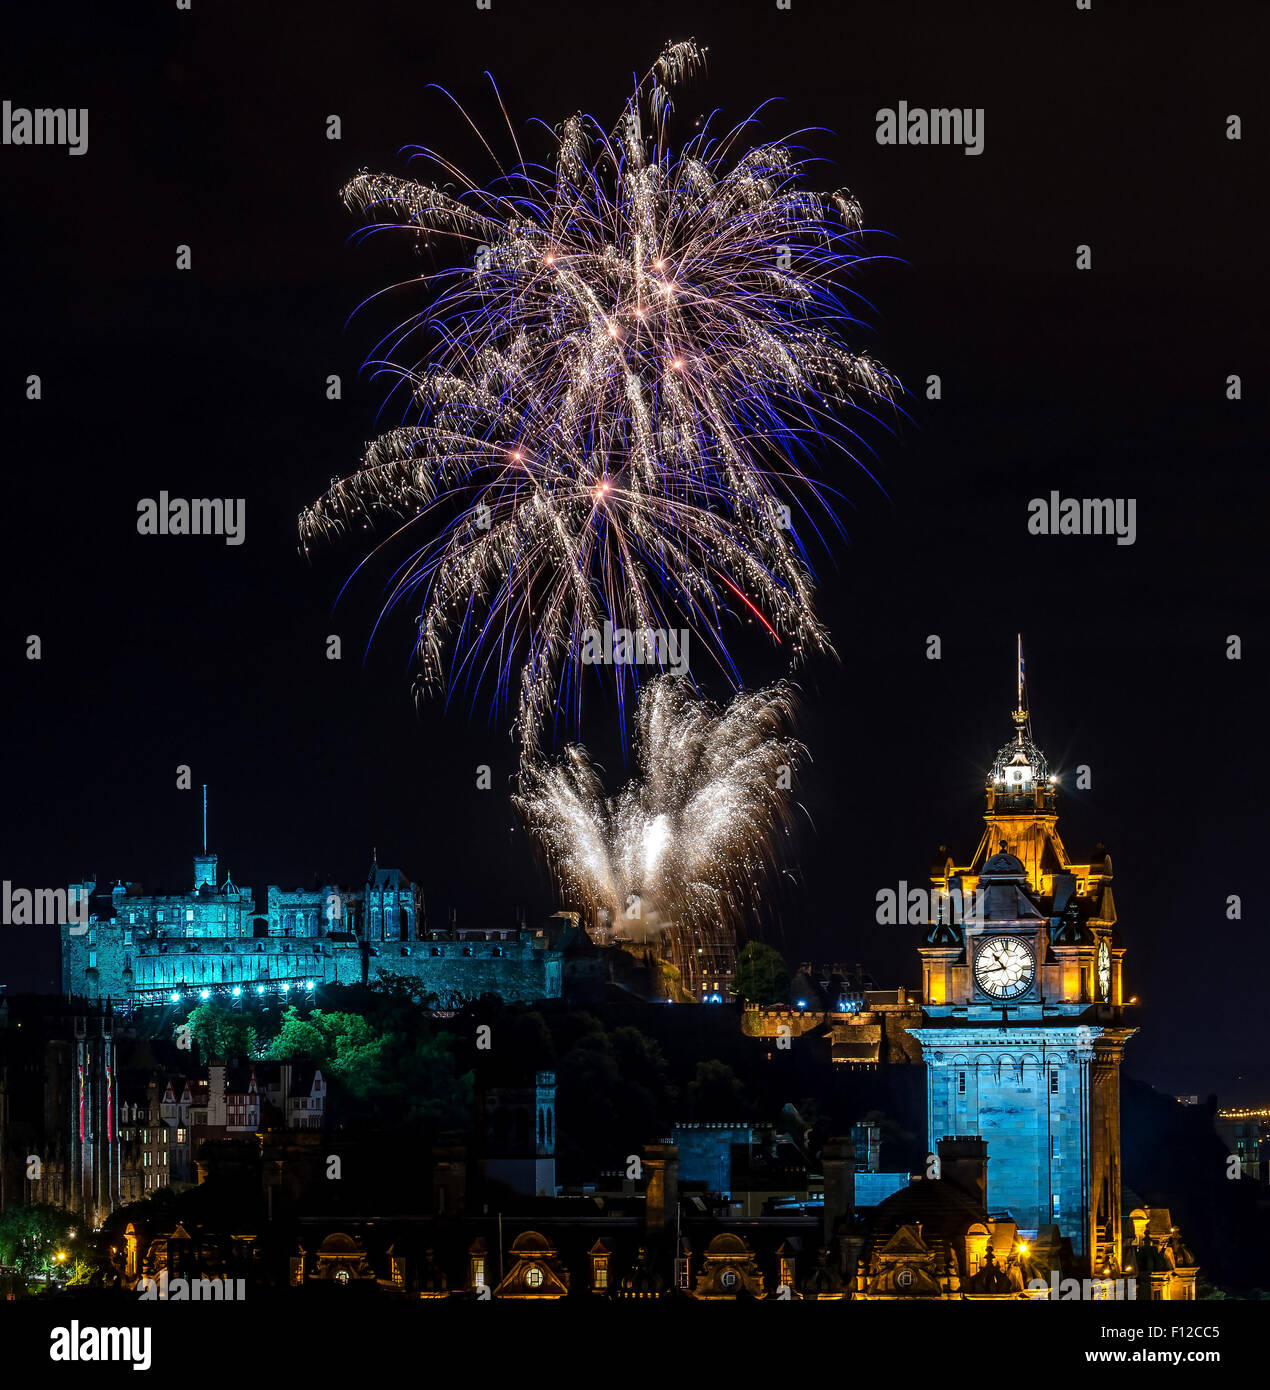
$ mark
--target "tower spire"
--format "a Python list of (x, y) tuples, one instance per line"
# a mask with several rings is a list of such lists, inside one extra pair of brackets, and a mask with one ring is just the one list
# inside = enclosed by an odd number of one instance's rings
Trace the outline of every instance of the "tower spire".
[(207, 856), (207, 784), (203, 784), (203, 855)]
[(1016, 727), (1016, 743), (1021, 749), (1026, 739), (1031, 739), (1030, 716), (1028, 708), (1025, 681), (1025, 665), (1020, 634), (1016, 634), (1016, 709), (1012, 717)]

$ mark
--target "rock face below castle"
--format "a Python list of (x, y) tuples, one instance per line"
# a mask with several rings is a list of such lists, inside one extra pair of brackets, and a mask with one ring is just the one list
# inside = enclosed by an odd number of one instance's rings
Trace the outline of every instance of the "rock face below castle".
[(306, 994), (324, 985), (368, 983), (389, 976), (403, 977), (437, 1008), (457, 1007), (488, 992), (514, 1002), (560, 997), (566, 941), (559, 933), (518, 923), (504, 928), (428, 927), (420, 888), (398, 870), (372, 865), (365, 884), (353, 890), (329, 883), (310, 890), (267, 887), (265, 912), (257, 912), (253, 890), (238, 887), (228, 876), (218, 885), (217, 856), (204, 854), (195, 857), (193, 890), (179, 894), (146, 895), (140, 884), (122, 882), (103, 892), (95, 883), (73, 884), (71, 890), (89, 901), (88, 923), (68, 923), (61, 928), (62, 991), (127, 1007), (169, 1004), (195, 998)]

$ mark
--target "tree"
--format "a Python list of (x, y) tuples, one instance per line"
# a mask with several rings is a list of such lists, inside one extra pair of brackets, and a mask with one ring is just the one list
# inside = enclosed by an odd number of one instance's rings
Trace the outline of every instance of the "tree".
[(741, 1082), (731, 1067), (716, 1058), (698, 1061), (693, 1080), (687, 1085), (686, 1092), (690, 1119), (697, 1121), (732, 1121), (747, 1118), (751, 1110)]
[(299, 1058), (315, 1060), (321, 1065), (327, 1060), (325, 1040), (322, 1031), (313, 1020), (302, 1018), (296, 1006), (292, 1005), (284, 1009), (278, 1033), (265, 1047), (265, 1056), (272, 1060), (293, 1060)]
[(227, 1060), (257, 1056), (258, 1042), (253, 1020), (247, 1014), (229, 1009), (219, 1002), (201, 1003), (190, 1010), (185, 1021), (191, 1031), (191, 1037), (197, 1048), (200, 1062), (205, 1063), (212, 1058), (223, 1058)]
[(71, 1231), (76, 1229), (76, 1217), (55, 1205), (40, 1203), (10, 1207), (0, 1217), (0, 1262), (15, 1267), (26, 1277), (47, 1273), (64, 1267), (69, 1271), (74, 1268), (77, 1257), (82, 1258), (83, 1252), (76, 1238), (71, 1236)]
[(736, 980), (737, 991), (745, 1002), (762, 1006), (787, 1002), (789, 978), (784, 958), (773, 947), (761, 942), (751, 941), (744, 946), (738, 957)]
[(433, 1037), (425, 1037), (418, 1040), (412, 1052), (408, 1053), (400, 1070), (404, 1093), (411, 1105), (411, 1118), (441, 1130), (470, 1130), (474, 1121), (474, 1077), (471, 1071), (459, 1075), (456, 1067), (453, 1038), (446, 1032)]
[[(630, 1134), (622, 1120), (621, 1104), (624, 1099), (621, 1074), (608, 1036), (601, 1031), (587, 1033), (573, 1046), (563, 1053), (557, 1066), (557, 1153), (562, 1166), (575, 1177), (601, 1166), (614, 1167), (632, 1150)], [(642, 1142), (644, 1135), (639, 1133), (633, 1142)]]

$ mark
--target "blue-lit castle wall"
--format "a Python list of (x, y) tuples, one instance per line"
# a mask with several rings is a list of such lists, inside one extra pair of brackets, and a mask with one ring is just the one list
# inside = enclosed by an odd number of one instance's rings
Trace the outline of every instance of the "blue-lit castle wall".
[(175, 1002), (173, 996), (215, 997), (307, 992), (323, 985), (369, 983), (387, 973), (407, 977), (440, 1007), (456, 1006), (489, 992), (517, 1002), (561, 996), (562, 956), (548, 935), (525, 927), (428, 929), (420, 889), (399, 871), (373, 865), (364, 886), (351, 890), (332, 884), (309, 890), (268, 887), (264, 911), (258, 913), (253, 892), (226, 879), (217, 886), (217, 856), (196, 856), (193, 889), (185, 894), (146, 895), (139, 884), (120, 883), (102, 892), (95, 883), (73, 885), (90, 903), (87, 931), (71, 922), (61, 928), (62, 989), (67, 994), (129, 1006)]

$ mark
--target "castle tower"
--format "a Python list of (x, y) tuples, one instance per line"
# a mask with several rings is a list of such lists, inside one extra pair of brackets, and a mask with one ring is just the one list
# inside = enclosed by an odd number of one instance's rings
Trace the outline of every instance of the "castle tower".
[(1072, 863), (1057, 831), (1057, 780), (1033, 741), (1020, 643), (1012, 736), (995, 758), (986, 785), (985, 829), (970, 863), (959, 868), (943, 847), (932, 869), (932, 919), (920, 949), (923, 973), (923, 1026), (909, 1031), (921, 1047), (927, 1073), (929, 1150), (946, 1135), (973, 1136), (987, 1142), (987, 1205), (990, 1211), (1008, 1210), (1024, 1231), (1055, 1225), (1093, 1272), (1119, 1272), (1121, 1241), (1119, 1072), (1124, 1046), (1135, 1030), (1127, 1024), (1122, 982), (1123, 951), (1116, 922), (1110, 857), (1101, 846), (1090, 863)]
[(209, 854), (207, 846), (207, 785), (203, 785), (203, 835), (202, 854), (194, 856), (194, 879), (193, 890), (196, 894), (202, 887), (207, 886), (214, 891), (218, 885), (217, 871), (218, 867), (217, 855)]

